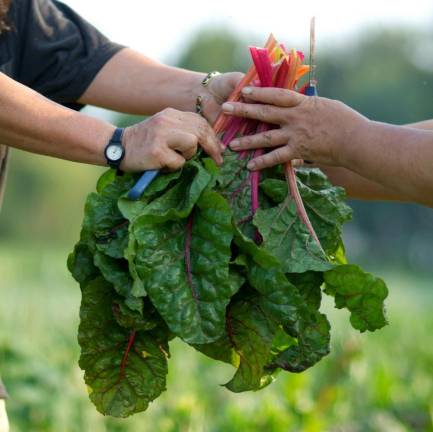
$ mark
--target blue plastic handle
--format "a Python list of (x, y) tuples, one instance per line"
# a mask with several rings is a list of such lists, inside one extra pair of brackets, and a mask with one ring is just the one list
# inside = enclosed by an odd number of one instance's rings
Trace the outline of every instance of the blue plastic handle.
[(314, 85), (310, 84), (306, 87), (304, 95), (305, 94), (307, 96), (316, 96), (318, 95), (317, 91), (317, 87)]
[(159, 170), (147, 170), (143, 174), (133, 187), (129, 190), (127, 197), (131, 200), (139, 200), (142, 195), (146, 189), (151, 183), (159, 173)]

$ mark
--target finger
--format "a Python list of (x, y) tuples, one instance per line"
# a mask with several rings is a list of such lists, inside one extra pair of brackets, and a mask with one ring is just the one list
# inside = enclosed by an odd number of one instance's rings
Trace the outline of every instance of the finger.
[(198, 139), (198, 143), (209, 156), (219, 165), (223, 164), (223, 159), (221, 154), (224, 147), (207, 121), (198, 115), (195, 122), (195, 130), (194, 132)]
[(236, 87), (240, 82), (244, 76), (244, 74), (240, 72), (233, 72), (229, 73), (225, 73), (221, 75), (217, 76), (211, 80), (208, 87), (209, 91), (214, 97), (217, 103), (220, 104), (226, 101)]
[(228, 98), (233, 91), (241, 81), (244, 77), (246, 75), (240, 72), (230, 72), (232, 73), (227, 73), (223, 75), (224, 79), (225, 88), (221, 89), (223, 90), (223, 94), (221, 96), (225, 98)]
[(276, 149), (262, 156), (253, 159), (248, 163), (247, 168), (253, 171), (256, 171), (272, 167), (276, 165), (282, 164), (292, 160), (296, 158), (290, 146), (284, 146)]
[(300, 104), (304, 100), (305, 96), (295, 91), (284, 89), (268, 87), (246, 87), (242, 89), (242, 95), (253, 101), (265, 104), (273, 105), (281, 107), (294, 107)]
[(304, 160), (302, 159), (295, 159), (290, 162), (292, 162), (292, 166), (295, 168), (302, 167), (304, 164)]
[(253, 104), (249, 104), (237, 102), (231, 102), (222, 104), (222, 109), (226, 114), (253, 119), (274, 124), (282, 124), (286, 122), (289, 114), (285, 108), (277, 107), (271, 105)]
[(281, 129), (277, 129), (275, 130), (267, 131), (253, 135), (247, 136), (233, 140), (230, 144), (231, 150), (237, 151), (260, 148), (266, 148), (279, 146), (284, 145), (287, 141), (287, 132)]
[(166, 168), (171, 171), (175, 171), (181, 168), (185, 163), (185, 158), (175, 151), (170, 149), (167, 149), (164, 155), (164, 157), (162, 161), (163, 167)]
[(225, 149), (208, 122), (198, 114), (185, 112), (179, 120), (178, 127), (182, 130), (186, 131), (197, 137), (199, 144), (210, 157), (219, 165), (223, 164), (223, 159), (221, 155), (222, 151)]
[(198, 146), (198, 138), (193, 134), (187, 132), (179, 131), (173, 131), (167, 138), (167, 144), (170, 149), (177, 150), (181, 153), (183, 157), (187, 160), (191, 159), (196, 154)]

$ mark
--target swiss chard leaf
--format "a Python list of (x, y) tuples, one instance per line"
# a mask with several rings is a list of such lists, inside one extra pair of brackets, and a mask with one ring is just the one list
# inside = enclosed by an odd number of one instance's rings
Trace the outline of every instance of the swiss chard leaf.
[(301, 273), (312, 270), (317, 271), (325, 271), (333, 267), (327, 259), (311, 235), (307, 228), (301, 221), (297, 213), (297, 209), (294, 201), (287, 200), (276, 207), (264, 210), (259, 209), (254, 218), (254, 224), (258, 229), (263, 239), (263, 247), (269, 251), (279, 259), (282, 271), (286, 273)]
[(233, 392), (241, 392), (251, 390), (258, 390), (269, 384), (273, 377), (264, 369), (271, 358), (271, 347), (278, 327), (277, 322), (273, 320), (271, 316), (266, 313), (261, 304), (261, 297), (257, 295), (237, 301), (229, 307), (227, 314), (227, 335), (234, 349), (239, 356), (240, 360), (239, 366), (234, 377), (224, 386)]
[(97, 251), (94, 255), (94, 264), (100, 271), (102, 275), (108, 282), (112, 284), (117, 293), (125, 298), (126, 303), (132, 310), (140, 311), (142, 307), (142, 301), (134, 295), (132, 291), (133, 285), (133, 281), (129, 273), (127, 260), (121, 259), (114, 259)]
[(326, 285), (326, 292), (335, 297), (335, 306), (338, 308), (346, 308), (351, 312), (350, 321), (353, 327), (361, 332), (368, 330), (373, 331), (381, 328), (387, 324), (385, 313), (384, 301), (388, 294), (388, 290), (383, 280), (372, 275), (362, 270), (359, 266), (353, 265), (342, 265), (324, 273), (324, 277)]
[[(212, 177), (197, 161), (190, 161), (183, 169), (182, 175), (177, 183), (163, 194), (150, 202), (141, 209), (139, 218), (141, 222), (161, 224), (166, 221), (183, 219), (188, 217), (199, 198), (212, 179)], [(121, 205), (121, 209), (125, 211), (125, 204)], [(159, 182), (163, 182), (163, 177), (161, 177)]]
[(230, 208), (225, 200), (215, 192), (205, 191), (199, 199), (195, 213), (189, 218), (156, 225), (148, 222), (148, 217), (135, 219), (133, 234), (137, 242), (135, 264), (138, 273), (151, 300), (172, 331), (187, 342), (198, 344), (207, 343), (217, 340), (224, 333), (225, 319), (225, 309), (234, 293), (239, 289), (239, 281), (229, 276), (229, 265), (231, 254), (230, 246), (233, 236)]
[(166, 384), (168, 347), (167, 340), (167, 333), (162, 329), (154, 333), (138, 331), (133, 329), (126, 329), (118, 325), (113, 314), (113, 290), (110, 284), (99, 277), (84, 287), (80, 313), (81, 320), (78, 339), (81, 347), (80, 367), (85, 371), (85, 381), (89, 388), (90, 398), (97, 408), (102, 414), (123, 417), (145, 410), (151, 402), (165, 390)]
[(263, 306), (274, 319), (278, 321), (289, 336), (298, 342), (289, 346), (267, 365), (268, 369), (280, 368), (294, 372), (300, 372), (312, 366), (324, 356), (329, 353), (330, 333), (330, 326), (325, 316), (317, 311), (321, 305), (316, 293), (312, 298), (310, 293), (319, 290), (322, 282), (319, 278), (312, 276), (303, 280), (301, 287), (305, 289), (309, 285), (308, 290), (301, 294), (297, 287), (291, 283), (280, 270), (270, 269), (264, 269), (254, 264), (250, 268), (248, 279), (252, 286), (264, 296)]
[(69, 270), (74, 278), (80, 285), (85, 284), (90, 281), (97, 277), (100, 273), (93, 261), (93, 255), (86, 242), (80, 241), (74, 248), (73, 252), (69, 255), (67, 263), (68, 270)]
[[(323, 173), (318, 169), (301, 169), (297, 171), (298, 177), (297, 184), (309, 218), (319, 238), (321, 245), (329, 256), (333, 257), (342, 243), (341, 238), (342, 225), (346, 222), (351, 219), (352, 212), (345, 202), (346, 196), (344, 189), (332, 185)], [(283, 203), (286, 199), (288, 192), (287, 183), (281, 180), (275, 179), (266, 179), (260, 185), (265, 194), (271, 198), (275, 203)]]

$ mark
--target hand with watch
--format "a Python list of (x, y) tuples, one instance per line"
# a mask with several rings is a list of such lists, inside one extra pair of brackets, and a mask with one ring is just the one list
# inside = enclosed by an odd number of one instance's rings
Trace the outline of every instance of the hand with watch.
[(211, 72), (202, 79), (198, 90), (195, 109), (196, 113), (186, 112), (168, 108), (141, 122), (124, 129), (116, 128), (111, 139), (105, 147), (104, 153), (108, 166), (115, 169), (130, 172), (138, 172), (163, 169), (174, 170), (181, 168), (187, 159), (191, 159), (196, 153), (199, 145), (220, 166), (223, 161), (221, 154), (224, 148), (216, 136), (209, 122), (216, 119), (221, 110), (221, 105), (228, 97), (242, 76), (242, 74), (234, 73), (220, 74), (216, 72)]
[(155, 170), (163, 169), (172, 170), (180, 169), (184, 163), (195, 155), (199, 145), (219, 165), (223, 163), (222, 155), (223, 147), (208, 122), (198, 114), (189, 112), (184, 112), (168, 108), (145, 120), (124, 129), (116, 128), (111, 139), (105, 147), (104, 154), (107, 164), (112, 168), (128, 172), (142, 172), (150, 169)]
[(114, 169), (119, 170), (121, 163), (125, 156), (125, 149), (122, 143), (122, 138), (124, 129), (120, 128), (116, 128), (116, 129), (111, 139), (105, 148), (104, 153), (107, 163), (109, 167)]

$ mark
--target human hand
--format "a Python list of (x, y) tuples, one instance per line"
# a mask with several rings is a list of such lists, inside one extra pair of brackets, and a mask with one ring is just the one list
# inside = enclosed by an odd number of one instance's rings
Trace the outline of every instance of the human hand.
[(233, 72), (217, 75), (211, 79), (207, 87), (200, 86), (202, 87), (197, 92), (202, 96), (203, 114), (208, 121), (212, 124), (214, 123), (221, 111), (221, 106), (229, 97), (238, 84), (243, 79), (244, 74), (239, 72)]
[(176, 170), (181, 168), (187, 160), (192, 158), (196, 154), (199, 144), (203, 149), (220, 166), (223, 161), (221, 154), (223, 150), (222, 146), (208, 122), (200, 115), (188, 112), (182, 112), (174, 109), (168, 108), (146, 120), (125, 129), (123, 137), (123, 142), (125, 149), (125, 156), (120, 168), (127, 172), (134, 172), (152, 169), (161, 169)]
[(229, 146), (236, 151), (260, 148), (277, 148), (272, 151), (254, 159), (248, 165), (249, 169), (258, 170), (270, 167), (296, 159), (302, 159), (312, 161), (317, 164), (340, 166), (345, 166), (345, 156), (350, 149), (350, 137), (362, 128), (368, 127), (369, 120), (339, 101), (318, 97), (308, 97), (294, 91), (272, 88), (246, 87), (243, 91), (243, 95), (256, 104), (232, 102), (223, 105), (223, 111), (227, 114), (254, 119), (280, 126), (280, 128), (234, 140)]

